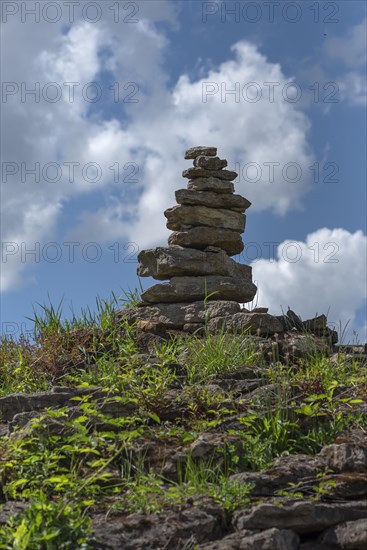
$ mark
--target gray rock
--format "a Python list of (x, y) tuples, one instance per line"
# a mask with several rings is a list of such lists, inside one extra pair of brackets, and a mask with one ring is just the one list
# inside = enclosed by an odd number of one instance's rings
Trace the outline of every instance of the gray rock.
[(250, 278), (239, 278), (208, 275), (209, 276), (184, 277), (173, 277), (170, 282), (158, 284), (154, 285), (143, 292), (141, 297), (143, 302), (153, 303), (178, 302), (204, 300), (206, 296), (215, 293), (209, 298), (216, 300), (228, 300), (242, 302), (251, 302), (255, 295), (257, 290), (256, 286), (252, 283)]
[(288, 504), (282, 506), (269, 503), (259, 505), (249, 510), (234, 512), (233, 519), (233, 525), (237, 530), (250, 529), (268, 529), (274, 527), (281, 529), (291, 529), (300, 534), (319, 532), (342, 522), (363, 519), (367, 519), (367, 500), (361, 501), (324, 503), (305, 501), (299, 501)]
[(168, 242), (169, 245), (179, 245), (185, 247), (203, 250), (210, 246), (218, 247), (226, 251), (228, 255), (232, 256), (238, 254), (243, 250), (244, 246), (240, 233), (228, 229), (214, 228), (203, 226), (201, 227), (195, 227), (182, 231), (173, 232), (169, 237)]
[(189, 190), (214, 192), (218, 194), (234, 194), (234, 185), (232, 182), (221, 179), (214, 177), (200, 177), (189, 181), (187, 186)]
[(223, 250), (219, 249), (204, 251), (174, 245), (169, 247), (158, 247), (154, 249), (144, 250), (138, 254), (138, 275), (144, 277), (152, 277), (158, 280), (166, 280), (174, 276), (180, 276), (189, 275), (193, 276), (202, 275), (218, 275), (251, 278), (251, 267), (236, 262), (230, 258)]
[(232, 534), (218, 541), (212, 542), (201, 546), (199, 550), (298, 550), (300, 539), (298, 535), (292, 531), (285, 529), (280, 529), (272, 528), (258, 533), (247, 530), (237, 533)]
[(204, 206), (197, 206), (179, 205), (168, 209), (163, 213), (168, 220), (166, 228), (173, 230), (179, 230), (185, 226), (205, 226), (228, 229), (242, 233), (245, 228), (245, 215), (234, 211), (217, 208), (212, 208)]
[(232, 210), (238, 212), (243, 212), (251, 206), (250, 201), (240, 195), (234, 194), (217, 193), (208, 191), (196, 191), (192, 189), (180, 189), (175, 192), (177, 204), (205, 206), (212, 208), (220, 208)]
[(269, 336), (274, 334), (283, 332), (283, 327), (277, 318), (266, 313), (240, 312), (232, 316), (228, 316), (220, 318), (218, 317), (209, 323), (209, 329), (215, 332), (224, 328), (239, 334), (246, 332), (250, 334), (257, 334), (261, 336)]
[(360, 445), (352, 443), (343, 443), (341, 444), (332, 444), (327, 446), (322, 449), (319, 455), (322, 460), (326, 463), (329, 468), (336, 472), (367, 472), (367, 445)]
[(193, 540), (199, 543), (221, 537), (225, 529), (226, 520), (224, 511), (218, 506), (208, 506), (204, 508), (192, 507), (179, 512), (169, 511), (159, 514), (135, 514), (116, 516), (116, 515), (106, 518), (105, 514), (101, 514), (94, 517), (92, 527), (98, 543), (103, 543), (108, 550), (155, 550), (159, 548), (174, 549), (183, 548), (185, 540), (188, 544)]
[(327, 318), (325, 315), (321, 315), (305, 321), (304, 320), (303, 324), (306, 330), (315, 333), (323, 333), (323, 332), (327, 327)]
[(169, 304), (161, 303), (150, 306), (138, 307), (124, 310), (116, 311), (116, 321), (127, 320), (131, 325), (137, 321), (150, 320), (164, 324), (167, 328), (174, 329), (180, 329), (186, 324), (202, 326), (206, 318), (209, 319), (227, 314), (229, 315), (240, 311), (240, 307), (237, 302), (229, 301), (209, 301), (205, 306), (203, 300), (190, 303), (185, 303)]
[(236, 172), (223, 169), (224, 170), (207, 170), (203, 168), (197, 167), (192, 167), (187, 169), (182, 172), (182, 176), (189, 179), (212, 177), (224, 180), (232, 181), (236, 179), (238, 175)]
[(365, 550), (367, 547), (367, 519), (361, 519), (359, 520), (347, 522), (328, 529), (320, 536), (319, 541), (324, 544), (334, 544), (339, 545), (346, 550)]
[(336, 485), (328, 485), (328, 498), (345, 500), (367, 498), (367, 478), (365, 473), (349, 472), (345, 472), (341, 473), (324, 475), (323, 480), (326, 484), (330, 482)]
[(7, 501), (2, 503), (0, 507), (0, 526), (6, 524), (8, 520), (9, 520), (11, 516), (15, 516), (19, 513), (24, 512), (29, 506), (30, 504), (17, 501)]
[(51, 391), (31, 393), (29, 394), (13, 394), (0, 398), (0, 418), (4, 421), (11, 421), (16, 414), (33, 411), (38, 411), (50, 407), (64, 406), (68, 404), (75, 404), (75, 401), (71, 401), (72, 398), (78, 395), (86, 395), (98, 391), (98, 388), (87, 388), (83, 389), (67, 388), (62, 388), (62, 391), (54, 391), (54, 387)]
[(284, 340), (281, 344), (283, 355), (288, 354), (292, 360), (299, 358), (309, 357), (317, 353), (329, 354), (330, 347), (327, 341), (323, 338), (309, 334), (303, 334), (288, 332), (285, 336)]
[(226, 167), (228, 163), (226, 159), (221, 159), (218, 157), (203, 156), (199, 156), (195, 158), (194, 162), (194, 166), (209, 170), (220, 170)]
[(194, 159), (199, 156), (213, 156), (215, 157), (217, 153), (217, 149), (216, 147), (208, 146), (197, 146), (189, 149), (185, 152), (185, 154), (184, 158), (187, 159)]
[(311, 479), (311, 485), (315, 485), (317, 474), (323, 470), (324, 464), (320, 458), (307, 455), (292, 455), (277, 458), (272, 467), (262, 472), (244, 472), (232, 475), (231, 478), (241, 484), (251, 483), (253, 486), (250, 493), (255, 496), (271, 496), (280, 490), (290, 490), (290, 484), (297, 484), (300, 480)]

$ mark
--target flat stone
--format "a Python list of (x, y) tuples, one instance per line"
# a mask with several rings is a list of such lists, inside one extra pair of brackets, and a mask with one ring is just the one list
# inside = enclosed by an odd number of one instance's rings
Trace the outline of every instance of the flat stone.
[(292, 531), (287, 529), (279, 529), (273, 528), (260, 532), (253, 532), (249, 530), (245, 530), (241, 532), (229, 535), (217, 541), (211, 542), (200, 546), (200, 550), (298, 550), (300, 539), (298, 535)]
[(205, 226), (189, 228), (183, 231), (178, 231), (174, 232), (168, 237), (168, 245), (179, 245), (185, 247), (203, 250), (209, 246), (214, 246), (225, 250), (230, 257), (239, 253), (245, 248), (240, 233), (228, 229), (214, 228)]
[(327, 317), (323, 314), (321, 315), (313, 318), (302, 322), (306, 330), (312, 332), (323, 332), (327, 327)]
[(277, 318), (267, 313), (251, 313), (241, 312), (229, 317), (219, 317), (209, 323), (209, 328), (215, 332), (216, 332), (224, 328), (236, 333), (242, 333), (257, 334), (261, 336), (270, 336), (274, 334), (283, 332), (283, 326)]
[(305, 501), (299, 501), (281, 506), (270, 503), (261, 504), (249, 510), (239, 511), (234, 512), (233, 517), (233, 524), (236, 530), (251, 529), (268, 529), (274, 527), (281, 529), (290, 529), (300, 534), (319, 532), (345, 521), (353, 521), (367, 518), (367, 500), (360, 501), (323, 503)]
[(250, 201), (240, 195), (234, 194), (226, 194), (224, 193), (220, 194), (208, 191), (197, 191), (190, 189), (180, 189), (175, 192), (176, 200), (178, 204), (189, 205), (207, 206), (213, 208), (220, 208), (232, 210), (238, 212), (243, 212), (251, 206)]
[(191, 548), (190, 540), (194, 539), (199, 544), (206, 541), (221, 538), (226, 529), (226, 513), (219, 505), (207, 505), (204, 509), (194, 506), (184, 510), (176, 511), (168, 509), (159, 514), (153, 513), (149, 514), (137, 513), (116, 515), (107, 517), (105, 513), (93, 516), (92, 528), (95, 539), (95, 548), (102, 548), (106, 550), (142, 550)]
[(209, 170), (220, 170), (226, 167), (228, 163), (226, 159), (220, 159), (219, 157), (205, 156), (199, 156), (195, 158), (194, 162), (194, 166)]
[(204, 300), (206, 296), (211, 295), (209, 299), (220, 300), (228, 300), (242, 302), (247, 302), (252, 300), (255, 295), (257, 290), (256, 286), (252, 283), (251, 278), (239, 278), (211, 275), (204, 277), (189, 277), (173, 277), (170, 282), (158, 284), (154, 285), (143, 292), (141, 297), (143, 302), (153, 303), (168, 302), (184, 302), (190, 300)]
[(132, 308), (116, 311), (116, 317), (117, 321), (127, 320), (129, 324), (144, 321), (149, 321), (157, 323), (161, 323), (169, 329), (180, 329), (187, 324), (196, 325), (193, 329), (204, 325), (205, 319), (209, 320), (217, 316), (231, 315), (240, 311), (240, 307), (239, 303), (232, 301), (219, 301), (208, 301), (205, 305), (203, 300), (189, 303), (184, 302), (175, 304), (165, 303), (160, 303), (153, 305)]
[(288, 353), (292, 359), (308, 357), (316, 353), (328, 355), (330, 349), (330, 345), (324, 338), (309, 334), (303, 334), (288, 332), (281, 344), (283, 352), (283, 354)]
[(220, 194), (230, 194), (234, 193), (234, 185), (232, 182), (221, 179), (214, 177), (201, 177), (189, 181), (187, 186), (189, 190), (206, 191), (211, 191)]
[(243, 472), (231, 475), (231, 479), (241, 484), (251, 483), (253, 486), (251, 490), (251, 494), (257, 496), (271, 496), (281, 489), (289, 490), (291, 484), (296, 484), (300, 481), (306, 478), (311, 478), (313, 486), (316, 482), (316, 477), (318, 473), (323, 471), (324, 465), (320, 458), (308, 455), (301, 454), (299, 455), (294, 455), (279, 457), (275, 460), (273, 466), (265, 471), (255, 472)]
[(228, 256), (224, 250), (217, 248), (210, 250), (203, 251), (191, 248), (186, 248), (176, 245), (167, 247), (159, 247), (141, 251), (138, 256), (138, 275), (144, 277), (152, 277), (158, 280), (166, 280), (172, 277), (189, 275), (193, 276), (204, 275), (219, 275), (235, 277), (251, 277), (251, 267), (236, 262)]
[(320, 535), (319, 542), (328, 545), (338, 545), (346, 550), (365, 550), (367, 547), (367, 519), (361, 519), (359, 520), (346, 522), (328, 529)]
[(332, 444), (324, 447), (320, 452), (320, 456), (325, 462), (329, 468), (336, 472), (367, 472), (367, 445), (362, 445), (351, 443), (343, 443), (339, 444)]
[(238, 175), (236, 172), (227, 170), (207, 170), (203, 168), (197, 167), (192, 167), (183, 171), (182, 176), (189, 179), (193, 179), (203, 177), (212, 177), (220, 179), (225, 180), (231, 181), (236, 179)]
[(199, 156), (213, 156), (215, 157), (217, 153), (217, 149), (216, 147), (206, 146), (197, 146), (189, 149), (185, 152), (185, 154), (184, 158), (187, 159), (194, 159)]
[(76, 403), (71, 399), (77, 396), (91, 394), (97, 392), (96, 388), (84, 388), (78, 389), (70, 387), (63, 387), (59, 392), (53, 388), (49, 391), (25, 394), (19, 393), (11, 394), (4, 397), (0, 398), (0, 417), (3, 422), (11, 421), (16, 414), (34, 411), (39, 411), (46, 408), (70, 405)]
[(179, 205), (168, 209), (163, 213), (168, 220), (166, 228), (173, 230), (179, 230), (184, 226), (205, 226), (228, 229), (241, 233), (245, 230), (245, 215), (240, 213), (218, 208), (212, 208), (204, 206), (193, 206)]

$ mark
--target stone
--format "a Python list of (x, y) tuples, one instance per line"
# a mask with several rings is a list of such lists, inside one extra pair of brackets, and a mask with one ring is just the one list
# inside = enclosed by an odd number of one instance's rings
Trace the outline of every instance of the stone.
[(202, 326), (206, 318), (209, 320), (217, 316), (230, 315), (240, 311), (240, 306), (237, 302), (231, 301), (210, 301), (205, 304), (203, 300), (190, 303), (175, 303), (173, 304), (161, 303), (153, 305), (115, 311), (116, 322), (126, 320), (131, 324), (141, 320), (150, 321), (164, 324), (169, 329), (180, 329), (187, 324)]
[(174, 277), (167, 283), (156, 284), (144, 291), (141, 296), (143, 301), (150, 303), (179, 302), (203, 300), (209, 295), (214, 294), (208, 299), (223, 300), (228, 300), (242, 302), (252, 301), (258, 288), (251, 282), (251, 278), (238, 278), (210, 275), (206, 276), (193, 276)]
[(231, 475), (231, 479), (241, 484), (245, 484), (249, 483), (253, 484), (251, 491), (251, 495), (258, 496), (271, 496), (280, 490), (290, 490), (290, 484), (296, 484), (300, 481), (306, 478), (311, 480), (311, 486), (316, 484), (316, 477), (318, 473), (323, 471), (324, 465), (321, 459), (313, 456), (300, 454), (281, 457), (275, 459), (273, 466), (265, 471), (257, 472), (243, 472)]
[(236, 172), (223, 169), (224, 170), (207, 170), (203, 168), (197, 167), (192, 167), (183, 171), (182, 174), (183, 177), (190, 179), (213, 177), (218, 179), (231, 181), (235, 180), (238, 176)]
[(107, 518), (105, 513), (94, 516), (92, 526), (96, 542), (93, 546), (101, 544), (104, 550), (140, 550), (168, 549), (189, 548), (190, 541), (194, 540), (200, 543), (220, 538), (225, 530), (226, 520), (225, 512), (217, 505), (208, 505), (200, 508), (195, 506), (181, 511), (166, 511), (160, 514), (146, 514), (136, 513), (128, 515), (112, 515)]
[(367, 519), (361, 519), (359, 520), (346, 522), (328, 529), (320, 535), (319, 540), (320, 543), (334, 545), (338, 545), (346, 550), (365, 550), (367, 547)]
[(232, 210), (238, 212), (243, 212), (251, 206), (251, 202), (240, 195), (234, 194), (227, 194), (223, 193), (221, 194), (209, 191), (196, 191), (192, 189), (180, 189), (175, 192), (176, 200), (178, 204), (196, 206), (206, 206), (212, 208), (220, 208)]
[(353, 443), (349, 443), (333, 444), (326, 446), (321, 450), (320, 455), (329, 468), (336, 472), (367, 472), (367, 441), (365, 446)]
[(324, 314), (322, 315), (321, 315), (305, 321), (303, 323), (305, 329), (313, 333), (319, 333), (319, 331), (322, 335), (324, 331), (327, 327), (327, 318)]
[(301, 331), (304, 330), (304, 326), (302, 320), (296, 313), (289, 309), (288, 310), (286, 315), (290, 320), (292, 324), (296, 329)]
[(232, 256), (240, 253), (245, 248), (240, 233), (227, 229), (207, 227), (208, 226), (201, 226), (174, 232), (170, 236), (168, 240), (168, 245), (179, 245), (184, 247), (193, 248), (204, 250), (209, 246), (214, 246), (225, 250), (229, 256)]
[(0, 398), (0, 416), (1, 420), (6, 422), (11, 421), (16, 414), (34, 411), (38, 411), (50, 407), (65, 406), (76, 402), (70, 400), (77, 396), (92, 394), (98, 392), (100, 388), (79, 388), (65, 387), (59, 388), (55, 387), (49, 391), (24, 394), (20, 393), (12, 394)]
[(136, 327), (144, 332), (161, 335), (165, 335), (166, 333), (166, 326), (161, 322), (157, 322), (150, 320), (139, 320)]
[(0, 509), (0, 526), (4, 526), (8, 521), (11, 517), (23, 512), (29, 507), (28, 503), (16, 501), (9, 500), (6, 502), (2, 502)]
[(214, 177), (203, 177), (190, 180), (187, 186), (188, 190), (205, 191), (209, 191), (214, 192), (220, 194), (234, 194), (234, 184), (230, 181), (228, 181)]
[(237, 533), (235, 533), (223, 538), (219, 541), (212, 542), (201, 546), (199, 550), (298, 550), (300, 539), (298, 535), (292, 531), (287, 529), (280, 529), (272, 528), (258, 533), (247, 530)]
[(323, 338), (315, 336), (311, 334), (304, 334), (287, 332), (284, 339), (281, 343), (281, 350), (284, 357), (287, 353), (291, 359), (294, 360), (298, 358), (306, 358), (319, 352), (327, 355), (330, 349), (329, 343)]
[(186, 159), (194, 159), (199, 156), (208, 156), (215, 157), (217, 153), (217, 147), (197, 146), (197, 147), (193, 147), (187, 150), (184, 157)]
[(240, 213), (218, 208), (212, 208), (204, 206), (195, 206), (180, 205), (167, 209), (164, 214), (168, 221), (166, 225), (168, 229), (175, 230), (179, 230), (185, 226), (206, 226), (227, 229), (241, 233), (245, 230), (245, 215)]
[(226, 254), (224, 250), (218, 248), (214, 248), (210, 250), (203, 251), (191, 248), (185, 248), (177, 245), (173, 245), (168, 247), (159, 247), (141, 251), (138, 256), (138, 275), (142, 277), (152, 277), (158, 280), (166, 280), (173, 276), (198, 275), (219, 275), (235, 277), (251, 277), (251, 268), (246, 265), (237, 263)]
[(247, 332), (250, 334), (257, 334), (261, 336), (270, 336), (274, 334), (283, 332), (283, 326), (277, 318), (267, 313), (240, 312), (230, 317), (218, 317), (209, 323), (209, 329), (216, 332), (224, 327), (232, 332), (239, 333)]
[(228, 163), (226, 159), (221, 159), (218, 157), (203, 156), (199, 156), (195, 158), (194, 162), (194, 166), (209, 170), (220, 170), (226, 167)]
[(272, 503), (267, 503), (258, 505), (248, 510), (234, 512), (233, 519), (233, 524), (236, 530), (251, 529), (268, 529), (274, 527), (281, 529), (291, 529), (299, 534), (320, 532), (339, 523), (347, 521), (353, 521), (367, 518), (367, 500), (362, 501), (342, 502), (325, 503), (305, 501), (298, 501), (280, 506)]

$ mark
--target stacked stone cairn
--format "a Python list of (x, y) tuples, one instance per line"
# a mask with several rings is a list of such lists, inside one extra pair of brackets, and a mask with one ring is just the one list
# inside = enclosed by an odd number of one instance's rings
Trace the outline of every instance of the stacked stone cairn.
[(227, 161), (216, 156), (218, 150), (214, 147), (199, 146), (187, 150), (184, 158), (193, 160), (194, 166), (183, 171), (183, 177), (190, 179), (187, 188), (177, 190), (175, 194), (178, 205), (164, 211), (167, 222), (167, 227), (173, 231), (168, 240), (168, 247), (160, 247), (140, 252), (138, 259), (138, 275), (144, 277), (150, 276), (159, 281), (169, 281), (154, 285), (143, 292), (140, 307), (132, 314), (137, 319), (163, 323), (166, 328), (181, 329), (192, 332), (204, 325), (204, 321), (241, 312), (240, 303), (252, 302), (257, 290), (252, 281), (252, 270), (250, 266), (239, 264), (229, 257), (240, 253), (244, 247), (241, 236), (245, 228), (245, 211), (251, 204), (248, 200), (234, 193), (233, 180), (237, 177), (237, 173), (226, 169)]
[[(246, 198), (234, 193), (234, 181), (238, 173), (226, 169), (228, 161), (218, 158), (216, 147), (198, 146), (186, 150), (185, 159), (193, 160), (193, 166), (183, 171), (183, 177), (190, 179), (186, 188), (175, 191), (177, 205), (164, 211), (168, 228), (173, 231), (168, 240), (168, 246), (141, 251), (138, 257), (138, 276), (150, 277), (163, 282), (153, 285), (142, 293), (142, 299), (138, 307), (120, 312), (121, 316), (147, 332), (160, 332), (167, 329), (182, 330), (189, 333), (202, 331), (205, 325), (214, 333), (223, 327), (233, 332), (248, 332), (263, 336), (278, 334), (293, 328), (300, 330), (301, 320), (291, 312), (297, 319), (297, 323), (288, 316), (273, 316), (268, 314), (268, 308), (254, 308), (250, 311), (242, 305), (254, 300), (257, 290), (252, 280), (252, 267), (235, 262), (231, 257), (242, 252), (244, 246), (241, 235), (245, 228), (245, 211), (252, 205)], [(323, 333), (326, 328), (326, 316), (321, 316), (310, 321), (314, 334)]]

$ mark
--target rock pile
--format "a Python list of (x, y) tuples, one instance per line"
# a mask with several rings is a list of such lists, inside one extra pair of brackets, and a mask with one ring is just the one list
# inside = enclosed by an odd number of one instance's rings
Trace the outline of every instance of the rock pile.
[(146, 303), (167, 303), (202, 301), (208, 295), (214, 293), (210, 298), (217, 300), (229, 300), (247, 302), (253, 299), (257, 290), (252, 280), (250, 267), (236, 263), (229, 256), (240, 253), (244, 247), (241, 236), (245, 228), (245, 211), (250, 205), (249, 201), (234, 193), (234, 186), (232, 182), (238, 175), (234, 172), (226, 170), (227, 162), (216, 156), (217, 149), (213, 147), (194, 147), (186, 152), (185, 159), (194, 159), (194, 167), (188, 169), (183, 172), (183, 177), (189, 178), (188, 188), (176, 191), (177, 206), (168, 209), (163, 213), (167, 219), (167, 227), (174, 231), (168, 241), (169, 247), (142, 251), (139, 256), (138, 275), (143, 276), (150, 276), (158, 280), (170, 279), (168, 283), (154, 285), (143, 293), (142, 300)]
[(138, 328), (148, 333), (162, 334), (168, 330), (182, 330), (189, 333), (202, 331), (205, 324), (213, 334), (223, 328), (233, 333), (248, 333), (268, 337), (282, 334), (283, 343), (279, 352), (287, 354), (294, 348), (314, 345), (314, 341), (305, 344), (305, 337), (301, 335), (302, 342), (295, 342), (296, 332), (311, 334), (322, 338), (321, 347), (325, 344), (324, 339), (333, 344), (337, 342), (337, 333), (326, 327), (326, 317), (322, 315), (303, 322), (294, 312), (288, 310), (287, 315), (275, 316), (268, 314), (268, 308), (256, 307), (250, 311), (241, 305), (254, 299), (257, 289), (252, 280), (252, 267), (235, 262), (230, 256), (241, 253), (244, 247), (241, 235), (245, 227), (245, 212), (251, 204), (246, 198), (234, 193), (233, 180), (237, 177), (237, 173), (226, 169), (227, 161), (216, 156), (217, 148), (199, 146), (186, 150), (185, 159), (193, 159), (194, 166), (183, 171), (183, 177), (190, 179), (187, 188), (177, 190), (175, 194), (178, 205), (164, 211), (167, 222), (167, 227), (173, 231), (168, 240), (168, 246), (141, 251), (138, 257), (138, 275), (168, 282), (155, 284), (143, 292), (141, 301), (137, 307), (116, 312), (117, 321), (126, 320), (130, 323), (137, 323)]
[(237, 177), (237, 173), (226, 169), (227, 161), (216, 156), (218, 150), (214, 147), (201, 147), (192, 148), (186, 151), (185, 159), (193, 159), (194, 166), (184, 171), (182, 176), (189, 179), (188, 188), (177, 190), (175, 194), (178, 205), (164, 211), (167, 222), (167, 227), (173, 231), (168, 240), (168, 246), (142, 251), (139, 255), (138, 275), (143, 277), (150, 276), (160, 281), (168, 280), (169, 282), (155, 284), (143, 292), (139, 311), (135, 313), (136, 319), (154, 320), (162, 323), (168, 328), (182, 329), (192, 331), (203, 325), (204, 319), (204, 301), (207, 297), (212, 302), (207, 313), (211, 318), (241, 312), (240, 303), (252, 302), (257, 290), (252, 281), (252, 270), (250, 266), (239, 264), (230, 257), (241, 252), (244, 246), (241, 236), (245, 228), (245, 211), (251, 204), (246, 198), (234, 193), (233, 180)]

